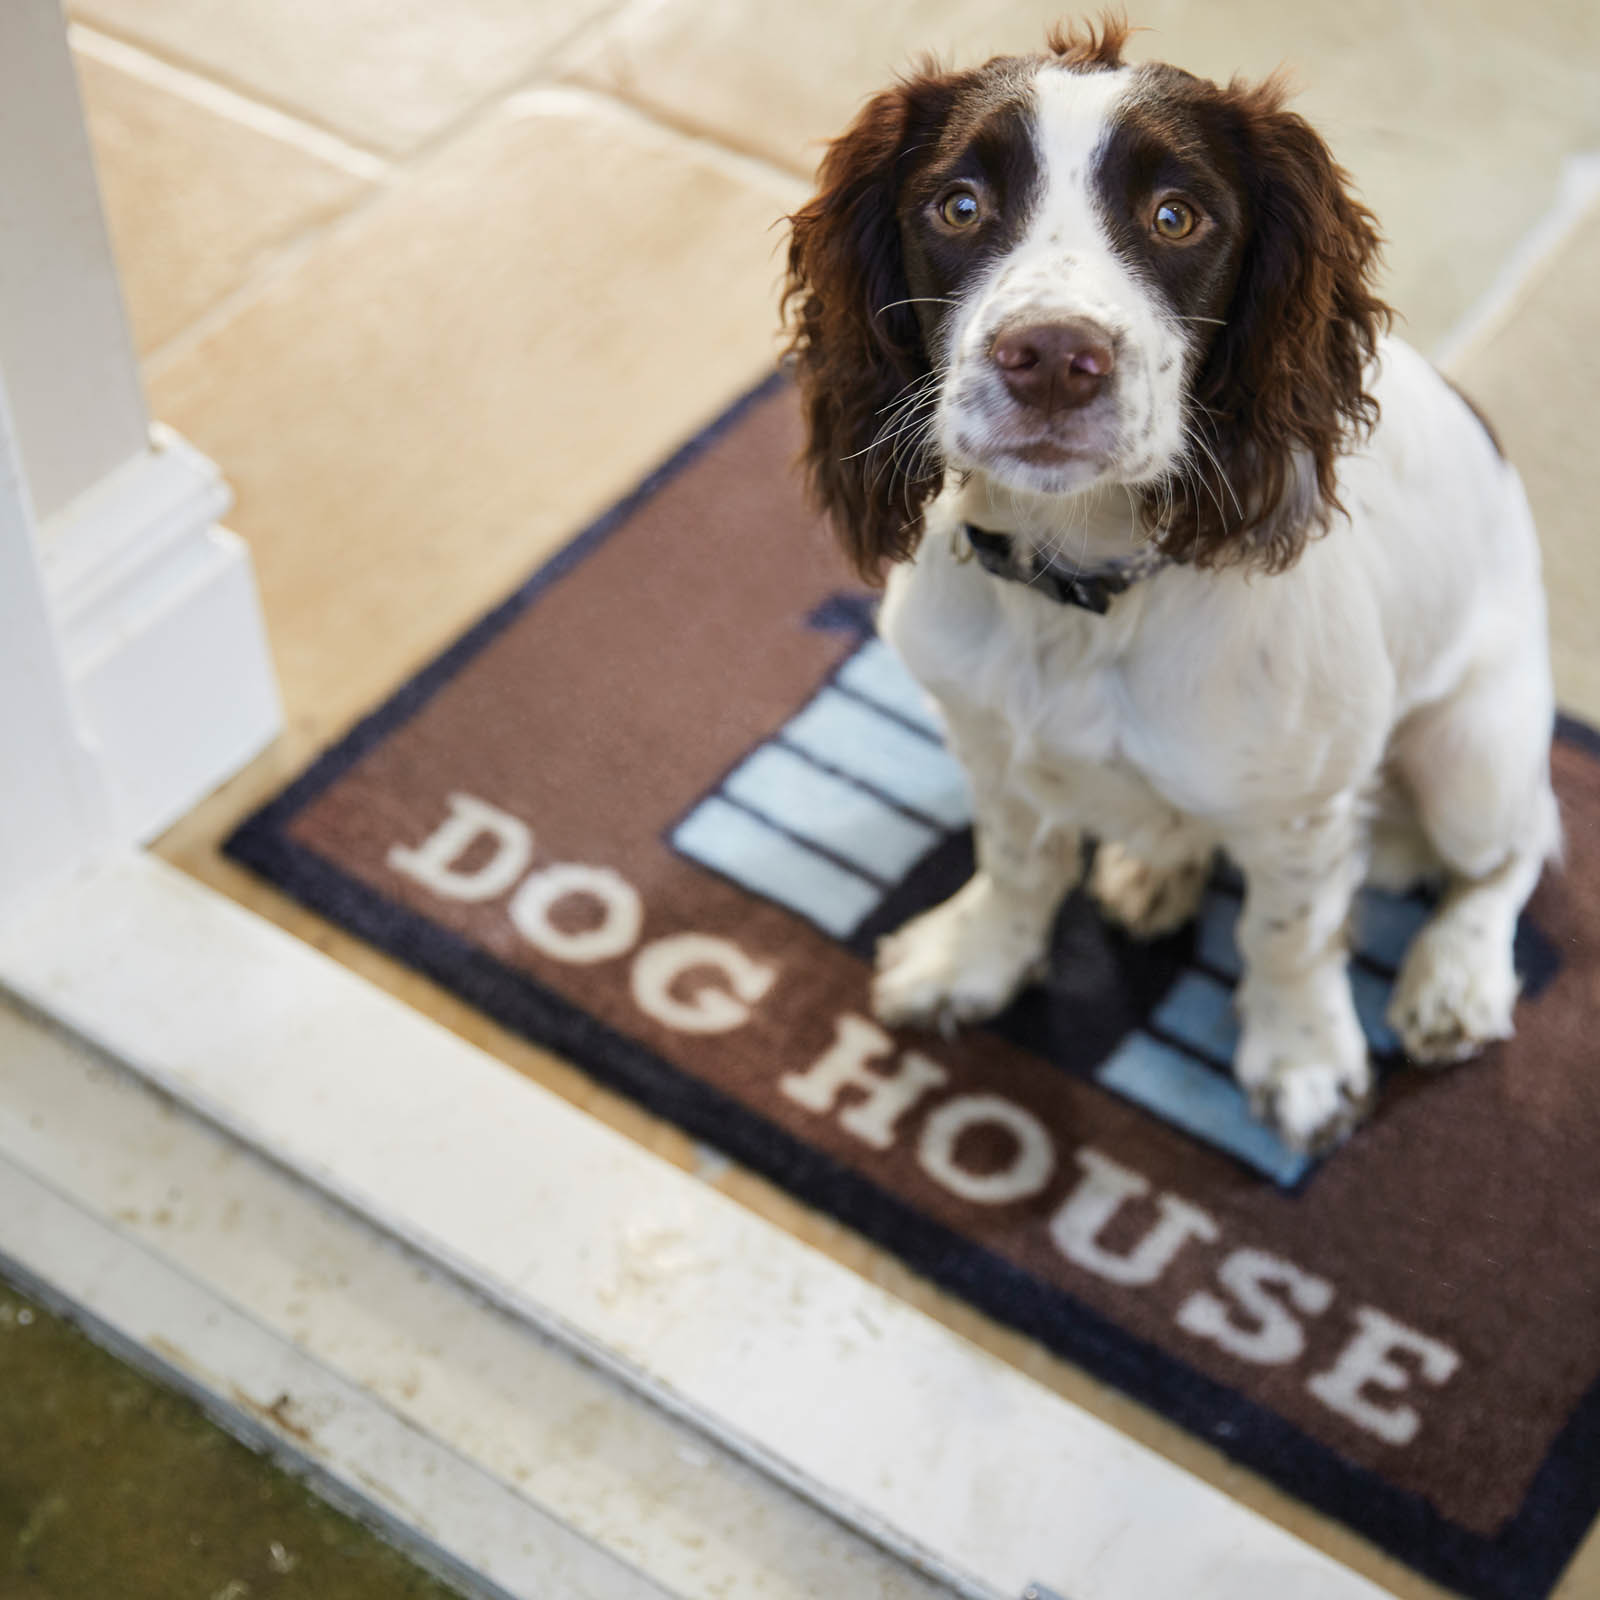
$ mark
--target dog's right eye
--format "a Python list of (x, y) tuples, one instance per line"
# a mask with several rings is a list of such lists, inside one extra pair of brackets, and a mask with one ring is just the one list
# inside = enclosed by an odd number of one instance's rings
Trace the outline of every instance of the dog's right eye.
[(1155, 232), (1165, 239), (1174, 241), (1184, 239), (1194, 232), (1199, 220), (1196, 210), (1183, 200), (1173, 197), (1162, 202), (1155, 210), (1152, 225)]
[(965, 229), (974, 225), (981, 219), (982, 207), (977, 195), (970, 188), (962, 187), (951, 191), (939, 202), (938, 211), (943, 221), (952, 228)]

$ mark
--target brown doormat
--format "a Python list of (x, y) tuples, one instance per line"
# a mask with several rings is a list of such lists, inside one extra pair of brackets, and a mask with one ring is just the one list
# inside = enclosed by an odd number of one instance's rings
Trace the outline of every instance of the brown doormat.
[(887, 1034), (868, 1018), (869, 953), (876, 935), (956, 888), (970, 869), (966, 788), (910, 682), (871, 634), (871, 608), (803, 503), (789, 469), (800, 439), (793, 393), (776, 379), (744, 400), (365, 721), (230, 840), (228, 851), (302, 900), (887, 1247), (940, 1284), (1119, 1386), (1450, 1586), (1493, 1600), (1546, 1595), (1600, 1505), (1600, 739), (1566, 723), (1554, 759), (1570, 844), (1565, 872), (1546, 879), (1523, 922), (1517, 1039), (1475, 1062), (1435, 1076), (1401, 1067), (1381, 1019), (1387, 985), (1421, 902), (1368, 897), (1353, 965), (1360, 1007), (1387, 1071), (1375, 1120), (1313, 1169), (1252, 1123), (1227, 1075), (1237, 884), (1220, 874), (1198, 926), (1151, 946), (1124, 941), (1075, 896), (1060, 917), (1052, 973), (994, 1026), (956, 1038)]

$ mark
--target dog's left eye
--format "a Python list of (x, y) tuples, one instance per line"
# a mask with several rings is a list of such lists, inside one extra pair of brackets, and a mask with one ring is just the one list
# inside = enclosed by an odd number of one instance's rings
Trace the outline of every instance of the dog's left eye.
[(1198, 216), (1193, 207), (1178, 199), (1167, 199), (1156, 208), (1153, 219), (1154, 230), (1162, 237), (1171, 240), (1182, 239), (1192, 233), (1198, 221)]
[(976, 194), (970, 189), (964, 187), (953, 190), (940, 201), (938, 208), (940, 216), (945, 223), (954, 228), (963, 229), (971, 227), (981, 219), (982, 207)]

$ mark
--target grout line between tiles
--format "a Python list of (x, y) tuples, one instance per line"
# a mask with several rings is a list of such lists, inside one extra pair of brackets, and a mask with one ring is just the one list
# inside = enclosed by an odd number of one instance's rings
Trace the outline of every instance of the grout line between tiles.
[(1496, 332), (1585, 216), (1600, 199), (1600, 150), (1565, 156), (1559, 170), (1551, 203), (1506, 256), (1491, 283), (1436, 345), (1432, 359), (1441, 370), (1452, 367)]
[(296, 146), (356, 176), (375, 181), (423, 162), (477, 123), (497, 105), (540, 80), (556, 81), (549, 64), (570, 50), (588, 34), (603, 28), (625, 9), (629, 0), (614, 0), (546, 45), (526, 72), (490, 90), (409, 149), (387, 152), (355, 142), (301, 110), (292, 110), (257, 89), (232, 82), (224, 72), (192, 62), (180, 53), (166, 56), (145, 41), (126, 37), (103, 24), (68, 23), (69, 41), (74, 49), (158, 88)]
[(523, 73), (500, 85), (469, 104), (406, 154), (402, 163), (410, 168), (426, 161), (483, 122), (507, 101), (543, 83), (554, 83), (558, 77), (551, 65), (570, 50), (589, 33), (608, 25), (628, 5), (628, 0), (614, 0), (611, 4), (580, 21), (541, 50)]
[(350, 207), (310, 227), (264, 255), (259, 265), (240, 283), (177, 332), (145, 354), (141, 364), (145, 386), (148, 392), (170, 366), (224, 325), (304, 261), (331, 236), (352, 225), (395, 186), (391, 180), (371, 188)]
[[(580, 91), (597, 99), (623, 106), (649, 124), (696, 144), (712, 147), (749, 162), (769, 173), (809, 183), (815, 175), (816, 163), (799, 159), (791, 163), (778, 159), (754, 143), (732, 138), (690, 118), (673, 114), (656, 104), (634, 98), (620, 89), (601, 85), (579, 76), (559, 75), (551, 81)], [(819, 148), (829, 141), (820, 136), (811, 142)]]
[(798, 198), (800, 185), (811, 175), (783, 164), (755, 148), (717, 137), (689, 123), (662, 116), (654, 108), (583, 81), (558, 76), (529, 83), (505, 97), (504, 103), (511, 116), (519, 115), (522, 101), (531, 106), (537, 99), (560, 97), (630, 121), (642, 128), (668, 137), (693, 149), (741, 181), (771, 185), (774, 181), (795, 188)]
[(76, 53), (163, 92), (296, 149), (348, 175), (367, 182), (381, 181), (389, 171), (390, 162), (317, 126), (261, 100), (245, 96), (219, 82), (176, 65), (110, 35), (75, 22), (68, 27), (69, 44)]
[[(277, 102), (254, 87), (230, 80), (227, 75), (177, 53), (168, 55), (153, 49), (148, 42), (128, 37), (99, 21), (94, 27), (75, 22), (68, 24), (69, 41), (77, 49), (81, 35), (91, 35), (96, 43), (86, 54), (112, 47), (127, 54), (107, 63), (120, 67), (157, 85), (156, 71), (164, 68), (176, 77), (158, 85), (189, 99), (204, 85), (217, 95), (216, 106), (250, 106), (257, 112), (279, 117), (312, 135), (320, 135), (357, 156), (365, 156), (387, 170), (392, 159), (350, 139), (298, 109)], [(173, 84), (178, 77), (197, 87), (192, 90), (176, 89)], [(139, 67), (124, 65), (139, 57)], [(233, 117), (234, 110), (223, 110), (220, 114)]]

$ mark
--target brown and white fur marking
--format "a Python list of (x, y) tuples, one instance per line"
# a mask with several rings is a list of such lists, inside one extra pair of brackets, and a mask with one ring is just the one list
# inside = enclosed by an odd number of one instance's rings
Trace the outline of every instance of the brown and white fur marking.
[[(1040, 966), (1058, 903), (1081, 879), (1084, 835), (1103, 840), (1091, 888), (1135, 932), (1163, 932), (1193, 913), (1211, 856), (1221, 846), (1245, 873), (1237, 1078), (1263, 1114), (1298, 1148), (1326, 1147), (1360, 1120), (1373, 1080), (1346, 973), (1346, 925), (1361, 882), (1442, 874), (1444, 899), (1406, 956), (1391, 1018), (1416, 1061), (1451, 1062), (1512, 1031), (1514, 921), (1559, 838), (1549, 773), (1553, 702), (1537, 539), (1519, 480), (1468, 406), (1416, 352), (1385, 333), (1389, 314), (1370, 289), (1378, 237), (1322, 142), (1272, 85), (1218, 87), (1170, 67), (1124, 65), (1121, 27), (1053, 39), (1051, 53), (949, 74), (929, 67), (872, 99), (823, 161), (818, 194), (794, 219), (789, 291), (812, 482), (863, 572), (890, 568), (880, 628), (940, 706), (974, 791), (978, 871), (961, 892), (883, 942), (873, 998), (879, 1017), (897, 1025), (977, 1020), (999, 1011)], [(1156, 541), (1173, 559), (1095, 616), (992, 575), (969, 557), (964, 523), (1087, 571)]]

